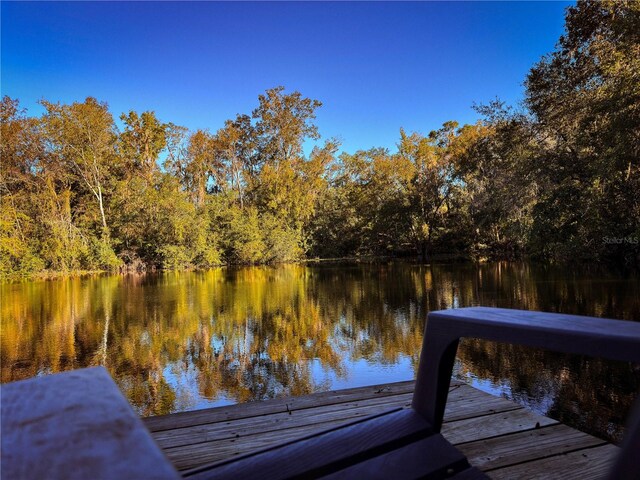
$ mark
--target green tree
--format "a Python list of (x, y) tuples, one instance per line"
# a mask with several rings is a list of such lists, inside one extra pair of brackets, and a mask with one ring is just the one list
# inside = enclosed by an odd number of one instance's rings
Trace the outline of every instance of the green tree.
[(328, 198), (335, 203), (324, 204), (325, 212), (327, 207), (338, 216), (329, 223), (330, 231), (323, 236), (338, 240), (338, 253), (353, 254), (390, 254), (397, 250), (399, 246), (406, 247), (407, 229), (407, 186), (412, 176), (412, 167), (405, 158), (391, 154), (387, 149), (376, 148), (365, 151), (359, 151), (352, 155), (343, 153), (332, 175), (332, 188), (337, 191)]
[(108, 227), (105, 211), (105, 192), (115, 160), (114, 149), (116, 138), (114, 122), (106, 103), (100, 103), (95, 98), (89, 97), (82, 103), (75, 102), (70, 105), (41, 101), (46, 110), (42, 119), (43, 128), (46, 133), (50, 152), (67, 170), (70, 174), (75, 175), (88, 191), (94, 196), (98, 206), (101, 224), (106, 232)]
[(457, 122), (446, 122), (440, 130), (432, 132), (427, 138), (417, 134), (407, 135), (402, 129), (400, 133), (399, 156), (410, 165), (408, 187), (409, 219), (410, 237), (417, 246), (422, 258), (426, 258), (430, 251), (435, 237), (442, 233), (448, 226), (447, 221), (450, 216), (452, 199), (457, 179), (457, 172), (454, 157), (450, 151), (458, 126)]
[(36, 220), (37, 202), (36, 197), (42, 181), (36, 174), (44, 155), (44, 146), (38, 133), (36, 120), (26, 116), (26, 112), (20, 108), (18, 101), (5, 95), (0, 103), (0, 156), (2, 163), (0, 174), (0, 276), (28, 275), (44, 268), (44, 264), (38, 253), (39, 241), (37, 234), (38, 225)]
[(315, 118), (315, 110), (323, 105), (320, 101), (302, 97), (301, 93), (297, 91), (289, 94), (284, 93), (284, 87), (280, 86), (266, 91), (264, 95), (259, 95), (259, 106), (252, 112), (252, 117), (257, 120), (255, 127), (255, 132), (260, 163), (264, 163), (276, 165), (291, 159), (302, 156), (302, 146), (305, 139), (316, 139), (320, 138), (317, 127), (312, 122)]
[(218, 130), (213, 140), (213, 147), (217, 165), (222, 166), (223, 171), (219, 177), (224, 177), (231, 190), (236, 192), (241, 207), (244, 206), (245, 193), (248, 184), (256, 174), (254, 170), (255, 144), (255, 130), (248, 115), (238, 115), (235, 121), (227, 120), (224, 127)]
[(538, 172), (543, 184), (540, 201), (535, 210), (534, 238), (536, 251), (543, 255), (564, 258), (610, 258), (635, 263), (640, 253), (638, 243), (630, 242), (608, 245), (604, 238), (637, 238), (640, 234), (640, 92), (640, 3), (633, 1), (608, 1), (582, 0), (567, 10), (564, 33), (560, 38), (556, 49), (532, 68), (526, 80), (526, 104), (535, 117), (542, 152)]
[(475, 256), (480, 258), (493, 257), (501, 258), (522, 255), (529, 247), (534, 208), (537, 202), (540, 185), (536, 172), (536, 161), (539, 156), (539, 143), (532, 120), (525, 114), (515, 112), (497, 100), (487, 105), (478, 106), (476, 110), (484, 116), (484, 120), (476, 125), (463, 127), (456, 140), (455, 153), (458, 173), (464, 184), (463, 195), (470, 224), (468, 235)]
[(160, 122), (156, 117), (154, 112), (148, 111), (139, 114), (131, 110), (128, 114), (123, 114), (119, 117), (125, 125), (124, 131), (120, 134), (119, 138), (122, 154), (135, 170), (141, 172), (149, 179), (157, 170), (157, 163), (160, 153), (167, 146), (167, 125)]

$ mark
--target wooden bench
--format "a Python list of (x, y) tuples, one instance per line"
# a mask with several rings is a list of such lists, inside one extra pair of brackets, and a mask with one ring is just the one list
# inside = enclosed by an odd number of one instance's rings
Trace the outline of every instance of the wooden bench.
[[(259, 452), (198, 468), (184, 473), (190, 479), (213, 479), (378, 478), (382, 479), (425, 478), (429, 479), (450, 478), (461, 480), (487, 477), (469, 464), (464, 456), (444, 439), (440, 432), (458, 341), (465, 336), (640, 363), (640, 323), (546, 313), (478, 307), (431, 312), (428, 316), (412, 408), (401, 408)], [(177, 473), (165, 458), (104, 369), (93, 368), (8, 384), (2, 387), (2, 478), (178, 478)], [(640, 453), (640, 411), (637, 401), (619, 457), (610, 475), (610, 479), (640, 479), (637, 457)]]

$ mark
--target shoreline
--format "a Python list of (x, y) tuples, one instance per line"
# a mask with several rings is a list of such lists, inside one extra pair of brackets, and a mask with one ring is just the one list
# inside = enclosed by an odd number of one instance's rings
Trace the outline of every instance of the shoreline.
[(0, 283), (18, 283), (24, 281), (44, 280), (43, 281), (67, 278), (84, 277), (94, 275), (111, 274), (115, 275), (142, 274), (158, 272), (170, 272), (203, 271), (213, 268), (238, 268), (254, 266), (268, 266), (304, 264), (349, 263), (380, 263), (392, 261), (402, 261), (412, 263), (421, 263), (428, 264), (434, 262), (444, 263), (453, 262), (485, 263), (489, 261), (515, 261), (523, 259), (488, 259), (484, 258), (476, 259), (463, 254), (455, 253), (448, 254), (437, 254), (430, 257), (427, 261), (423, 261), (419, 256), (395, 256), (371, 255), (319, 258), (321, 257), (308, 258), (285, 262), (252, 264), (234, 263), (226, 263), (206, 268), (188, 267), (176, 269), (165, 269), (157, 267), (138, 269), (123, 267), (112, 270), (101, 269), (93, 270), (79, 270), (59, 271), (45, 270), (28, 275), (0, 277)]
[(417, 256), (380, 256), (373, 255), (324, 258), (310, 258), (287, 262), (252, 264), (229, 263), (207, 268), (201, 268), (189, 267), (177, 269), (165, 269), (156, 267), (138, 270), (129, 268), (123, 268), (112, 270), (83, 270), (55, 271), (47, 270), (35, 273), (31, 275), (14, 277), (10, 276), (4, 277), (0, 276), (0, 284), (18, 283), (33, 281), (45, 281), (69, 278), (76, 278), (103, 275), (128, 275), (135, 274), (142, 275), (151, 273), (172, 272), (206, 271), (215, 268), (273, 267), (281, 265), (310, 265), (333, 264), (372, 264), (394, 262), (402, 262), (414, 264), (427, 265), (431, 264), (464, 263), (479, 265), (494, 262), (528, 262), (547, 266), (574, 265), (608, 268), (614, 271), (627, 272), (635, 272), (634, 268), (622, 265), (616, 265), (600, 262), (557, 262), (541, 261), (526, 257), (495, 258), (485, 257), (476, 258), (461, 254), (436, 254), (425, 260)]

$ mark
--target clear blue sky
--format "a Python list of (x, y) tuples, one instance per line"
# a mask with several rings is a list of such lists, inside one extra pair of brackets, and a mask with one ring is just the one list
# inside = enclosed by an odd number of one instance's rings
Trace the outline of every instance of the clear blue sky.
[(564, 9), (570, 3), (554, 2), (513, 3), (509, 2), (395, 3), (180, 3), (168, 2), (24, 3), (2, 2), (1, 93), (16, 98), (35, 115), (41, 111), (36, 102), (43, 98), (67, 103), (93, 96), (108, 103), (115, 117), (126, 110), (154, 110), (160, 119), (193, 128), (208, 128), (214, 132), (237, 113), (250, 113), (263, 90), (279, 85), (324, 102), (316, 121), (324, 138), (339, 136), (346, 151), (379, 146), (394, 148), (400, 127), (425, 134), (451, 119), (465, 124), (478, 118), (470, 106), (498, 97), (513, 104), (522, 99), (524, 76), (535, 61), (552, 49), (563, 29)]

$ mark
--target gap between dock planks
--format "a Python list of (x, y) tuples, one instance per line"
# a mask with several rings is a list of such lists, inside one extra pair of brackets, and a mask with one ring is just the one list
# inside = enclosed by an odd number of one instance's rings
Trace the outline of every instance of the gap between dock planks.
[[(297, 397), (282, 398), (148, 418), (144, 419), (155, 440), (178, 470), (187, 470), (213, 462), (262, 449), (398, 407), (410, 407), (415, 382), (410, 381), (318, 393)], [(596, 478), (604, 473), (618, 449), (604, 441), (565, 426), (554, 420), (533, 413), (508, 400), (482, 392), (458, 381), (452, 381), (446, 409), (442, 434), (468, 457), (471, 464), (495, 478), (569, 478), (564, 464), (570, 457), (570, 473), (581, 480)], [(533, 476), (535, 471), (540, 471), (540, 477)]]

